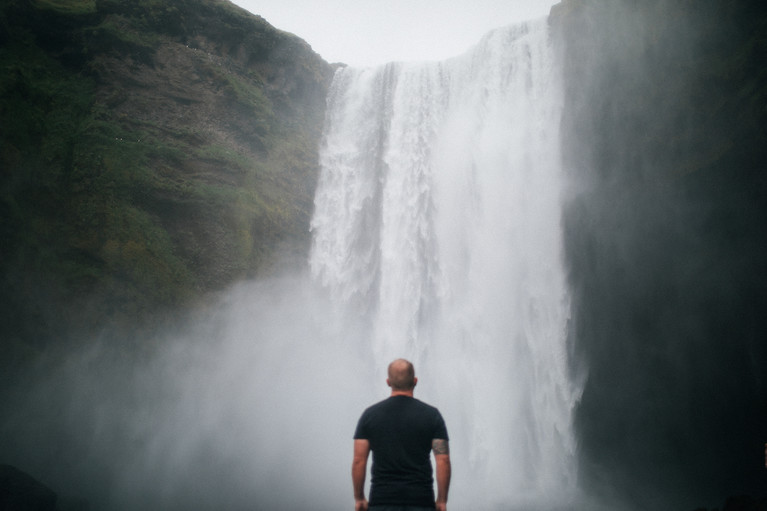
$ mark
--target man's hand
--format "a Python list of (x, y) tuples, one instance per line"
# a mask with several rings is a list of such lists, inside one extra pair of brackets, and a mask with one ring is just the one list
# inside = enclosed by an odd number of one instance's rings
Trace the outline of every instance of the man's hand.
[(356, 500), (355, 503), (355, 511), (367, 511), (368, 509), (368, 503), (367, 499), (362, 498), (364, 499)]
[(436, 502), (436, 511), (446, 511), (446, 502)]

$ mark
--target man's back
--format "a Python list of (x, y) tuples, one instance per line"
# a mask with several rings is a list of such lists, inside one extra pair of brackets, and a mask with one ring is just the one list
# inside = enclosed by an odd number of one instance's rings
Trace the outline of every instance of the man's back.
[(412, 397), (396, 395), (378, 403), (365, 410), (359, 421), (354, 438), (369, 440), (373, 456), (370, 505), (392, 504), (430, 507), (434, 505), (432, 470), (429, 454), (434, 439), (448, 439), (445, 423), (437, 409)]
[[(412, 363), (403, 359), (398, 359), (389, 364), (386, 383), (391, 389), (391, 397), (366, 409), (358, 422), (354, 437), (354, 455), (352, 463), (352, 479), (355, 502), (355, 511), (364, 511), (393, 506), (403, 509), (434, 509), (446, 511), (447, 499), (451, 473), (447, 431), (441, 415), (437, 409), (413, 398), (413, 391), (418, 381)], [(364, 487), (368, 456), (373, 451), (372, 481), (370, 493), (370, 502), (365, 498)], [(429, 450), (434, 452), (436, 464), (437, 496), (435, 501)]]

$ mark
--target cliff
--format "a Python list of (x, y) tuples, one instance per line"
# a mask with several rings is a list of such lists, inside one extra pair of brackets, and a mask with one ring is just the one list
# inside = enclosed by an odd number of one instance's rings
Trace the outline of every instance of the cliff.
[(767, 67), (767, 14), (757, 2), (630, 1), (566, 0), (553, 9), (551, 19), (561, 52), (566, 86), (563, 154), (569, 185), (564, 214), (566, 254), (573, 305), (572, 329), (573, 371), (586, 383), (576, 417), (583, 487), (629, 502), (629, 509), (690, 509), (721, 504), (728, 495), (765, 495), (764, 443), (767, 433), (767, 347), (763, 341), (767, 326), (767, 193)]
[(277, 30), (264, 20), (222, 0), (143, 1), (95, 0), (10, 0), (0, 8), (0, 227), (3, 242), (0, 251), (0, 335), (19, 355), (76, 332), (85, 333), (106, 320), (136, 326), (244, 277), (268, 273), (284, 260), (303, 256), (308, 246), (308, 225), (317, 173), (317, 149), (324, 116), (324, 97), (334, 70), (296, 36)]

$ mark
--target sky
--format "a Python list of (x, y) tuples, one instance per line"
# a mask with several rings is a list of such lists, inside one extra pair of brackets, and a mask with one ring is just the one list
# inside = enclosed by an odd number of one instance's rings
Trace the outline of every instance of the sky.
[(441, 60), (462, 54), (477, 43), (484, 34), (496, 28), (519, 22), (546, 16), (556, 0), (232, 0), (236, 4), (261, 16), (278, 29), (293, 33), (303, 39), (328, 62), (341, 62), (354, 66), (373, 66), (392, 61), (424, 61)]

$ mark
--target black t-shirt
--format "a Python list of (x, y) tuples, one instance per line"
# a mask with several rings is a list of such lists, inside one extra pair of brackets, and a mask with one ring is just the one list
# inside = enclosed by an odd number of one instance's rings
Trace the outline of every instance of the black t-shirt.
[(445, 423), (439, 411), (435, 408), (409, 396), (392, 396), (365, 410), (358, 422), (354, 438), (368, 440), (373, 454), (370, 497), (369, 501), (370, 505), (401, 505), (433, 507), (435, 503), (430, 452), (433, 439), (448, 439)]

